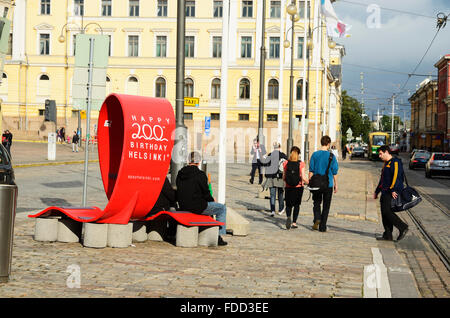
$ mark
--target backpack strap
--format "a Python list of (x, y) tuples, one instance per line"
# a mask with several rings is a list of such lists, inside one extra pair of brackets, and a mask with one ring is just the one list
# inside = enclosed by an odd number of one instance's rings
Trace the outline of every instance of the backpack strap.
[(328, 164), (325, 175), (327, 176), (329, 171), (330, 166), (334, 155), (330, 152), (330, 154)]

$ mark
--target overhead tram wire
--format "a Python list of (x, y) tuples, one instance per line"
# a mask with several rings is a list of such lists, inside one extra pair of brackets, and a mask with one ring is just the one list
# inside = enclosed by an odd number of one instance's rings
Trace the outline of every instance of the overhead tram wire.
[[(388, 8), (379, 6), (380, 8), (381, 9), (394, 12), (406, 14), (415, 16), (427, 18), (431, 19), (435, 19), (435, 17), (412, 12), (396, 9)], [(344, 0), (340, 0), (336, 2), (338, 3), (341, 2), (346, 3), (353, 4), (366, 7), (371, 4), (369, 3), (364, 3), (352, 1)]]
[[(381, 72), (392, 73), (402, 75), (414, 76), (433, 77), (437, 77), (437, 75), (431, 75), (433, 74), (428, 75), (424, 74), (418, 74), (395, 71), (378, 68), (367, 66), (349, 63), (343, 63), (344, 66), (358, 67), (363, 68), (375, 70)], [(351, 71), (353, 70), (349, 70), (347, 71)]]

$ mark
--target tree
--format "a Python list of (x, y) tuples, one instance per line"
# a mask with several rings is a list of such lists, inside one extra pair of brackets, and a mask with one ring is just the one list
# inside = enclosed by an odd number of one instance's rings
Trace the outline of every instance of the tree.
[[(383, 117), (381, 119), (381, 130), (385, 132), (391, 132), (391, 128), (392, 118), (391, 116), (383, 115)], [(402, 125), (403, 123), (400, 118), (399, 116), (394, 116), (394, 132), (398, 131), (399, 129), (399, 124)]]
[(362, 136), (362, 141), (368, 142), (368, 136), (371, 130), (371, 124), (370, 120), (367, 115), (361, 113), (363, 112), (362, 106), (356, 99), (348, 95), (345, 89), (342, 93), (341, 129), (342, 138), (343, 144), (347, 143), (346, 133), (349, 127), (353, 132), (353, 136), (357, 137)]

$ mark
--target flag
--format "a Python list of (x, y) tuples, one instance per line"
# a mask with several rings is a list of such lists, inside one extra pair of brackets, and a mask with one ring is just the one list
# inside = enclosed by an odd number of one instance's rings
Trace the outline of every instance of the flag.
[(351, 26), (340, 21), (335, 12), (330, 0), (321, 0), (321, 11), (325, 18), (328, 36), (335, 37), (345, 37), (347, 32), (350, 30)]

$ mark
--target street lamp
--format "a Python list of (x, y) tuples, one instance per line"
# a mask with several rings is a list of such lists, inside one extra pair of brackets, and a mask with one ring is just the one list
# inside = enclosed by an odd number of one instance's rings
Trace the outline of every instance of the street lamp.
[(292, 25), (290, 29), (291, 31), (291, 43), (286, 39), (284, 40), (283, 45), (286, 48), (291, 47), (290, 75), (289, 99), (289, 118), (288, 122), (289, 124), (288, 129), (287, 150), (287, 154), (289, 154), (291, 147), (292, 149), (293, 143), (292, 133), (293, 127), (292, 117), (293, 113), (293, 64), (294, 54), (293, 50), (294, 42), (294, 23), (299, 21), (300, 17), (297, 12), (297, 8), (293, 0), (287, 7), (286, 9), (288, 13), (291, 17)]

